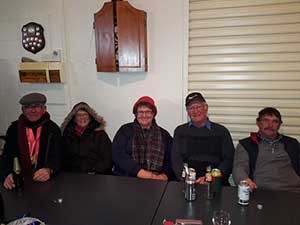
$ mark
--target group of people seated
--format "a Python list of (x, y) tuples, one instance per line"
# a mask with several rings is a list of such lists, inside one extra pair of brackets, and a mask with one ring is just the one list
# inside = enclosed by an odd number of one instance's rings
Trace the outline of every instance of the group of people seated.
[(170, 180), (182, 180), (182, 171), (185, 163), (196, 170), (197, 178), (196, 183), (206, 184), (205, 175), (207, 166), (221, 170), (223, 184), (228, 185), (228, 179), (232, 173), (235, 184), (245, 179), (252, 190), (258, 188), (300, 192), (300, 145), (296, 139), (279, 133), (282, 120), (280, 112), (272, 107), (265, 108), (260, 111), (256, 120), (258, 132), (252, 133), (247, 138), (240, 140), (235, 150), (230, 133), (226, 127), (212, 121), (208, 117), (208, 105), (204, 97), (198, 92), (193, 92), (186, 97), (185, 104), (190, 121), (177, 127), (172, 138), (170, 134), (156, 123), (155, 117), (158, 111), (153, 99), (148, 96), (143, 96), (136, 101), (133, 107), (134, 121), (121, 126), (117, 132), (112, 143), (105, 130), (105, 120), (85, 102), (77, 103), (66, 117), (60, 128), (51, 120), (46, 108), (46, 96), (39, 93), (31, 93), (24, 96), (19, 101), (22, 107), (22, 113), (18, 119), (11, 124), (6, 133), (6, 141), (0, 161), (0, 175), (5, 189), (13, 189), (15, 185), (13, 177), (13, 163), (15, 156), (19, 159), (24, 176), (39, 182), (45, 182), (60, 171), (66, 171), (97, 174), (113, 174), (119, 176), (130, 176), (145, 179)]

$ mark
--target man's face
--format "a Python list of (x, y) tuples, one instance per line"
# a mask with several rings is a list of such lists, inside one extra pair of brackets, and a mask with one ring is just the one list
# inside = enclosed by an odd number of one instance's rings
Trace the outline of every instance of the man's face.
[(32, 122), (38, 121), (43, 115), (46, 111), (46, 109), (45, 105), (41, 104), (30, 104), (32, 105), (27, 105), (22, 107), (22, 109), (23, 113), (28, 120)]
[(137, 108), (136, 117), (137, 121), (138, 121), (142, 128), (147, 129), (151, 127), (154, 116), (152, 109), (146, 106), (140, 106)]
[(186, 109), (187, 109), (188, 116), (189, 116), (192, 122), (193, 123), (197, 125), (202, 125), (206, 122), (207, 118), (208, 107), (206, 103), (204, 102), (196, 102), (194, 103), (190, 103), (192, 104), (188, 105)]
[(281, 125), (280, 119), (273, 115), (264, 115), (260, 120), (256, 122), (256, 123), (259, 128), (259, 132), (262, 136), (272, 140), (276, 139), (278, 135), (278, 131)]

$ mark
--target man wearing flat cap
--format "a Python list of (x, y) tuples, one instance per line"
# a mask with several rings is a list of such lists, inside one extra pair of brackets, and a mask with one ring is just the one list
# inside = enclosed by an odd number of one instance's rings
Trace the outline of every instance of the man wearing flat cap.
[(6, 133), (6, 141), (0, 163), (0, 172), (1, 178), (4, 182), (3, 184), (6, 189), (13, 189), (15, 185), (12, 174), (13, 170), (13, 158), (18, 157), (24, 177), (31, 177), (33, 180), (43, 182), (49, 180), (52, 174), (57, 172), (60, 166), (61, 152), (61, 133), (59, 127), (50, 119), (50, 115), (46, 110), (46, 99), (45, 95), (38, 93), (31, 93), (22, 97), (19, 102), (22, 106), (22, 113), (16, 121), (12, 122)]
[(190, 119), (188, 123), (183, 124), (175, 128), (172, 151), (172, 163), (173, 169), (178, 180), (180, 180), (183, 168), (183, 164), (185, 163), (196, 170), (197, 178), (197, 183), (205, 183), (206, 166), (211, 166), (211, 168), (216, 168), (221, 171), (223, 184), (228, 184), (228, 178), (231, 174), (234, 154), (234, 148), (231, 136), (228, 130), (223, 126), (217, 123), (210, 121), (207, 115), (208, 111), (208, 106), (203, 96), (198, 92), (193, 92), (188, 95), (185, 102), (187, 113)]

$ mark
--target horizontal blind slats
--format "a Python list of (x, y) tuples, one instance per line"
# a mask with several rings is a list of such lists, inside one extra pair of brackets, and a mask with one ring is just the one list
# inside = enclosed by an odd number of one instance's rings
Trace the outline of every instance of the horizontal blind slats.
[(194, 72), (226, 72), (231, 71), (235, 72), (248, 71), (282, 71), (280, 70), (289, 71), (300, 71), (300, 63), (298, 62), (287, 62), (283, 63), (245, 63), (217, 64), (219, 63), (213, 64), (193, 64), (189, 66), (189, 72), (193, 73)]
[(279, 16), (277, 15), (263, 15), (252, 17), (254, 16), (248, 16), (243, 18), (243, 20), (238, 20), (235, 18), (223, 18), (211, 19), (195, 20), (191, 20), (189, 29), (206, 28), (227, 27), (247, 26), (256, 25), (284, 24), (291, 23), (299, 23), (300, 21), (300, 14), (298, 13), (290, 13), (288, 14), (284, 14)]
[(207, 102), (212, 105), (210, 106), (229, 107), (244, 107), (246, 111), (248, 107), (257, 107), (264, 108), (262, 107), (272, 106), (282, 108), (280, 107), (291, 108), (295, 108), (300, 109), (300, 99), (284, 99), (286, 100), (276, 99), (271, 100), (269, 99), (210, 99)]
[(299, 72), (293, 72), (289, 71), (289, 72), (285, 71), (281, 72), (277, 71), (273, 72), (263, 72), (259, 71), (259, 72), (255, 71), (251, 72), (238, 72), (230, 71), (230, 72), (223, 73), (225, 72), (219, 73), (210, 73), (209, 76), (205, 76), (205, 74), (201, 73), (191, 73), (188, 79), (192, 82), (195, 81), (203, 82), (208, 81), (221, 81), (219, 80), (228, 81), (246, 81), (250, 80), (261, 81), (300, 81), (300, 76)]
[(196, 89), (200, 90), (211, 89), (225, 89), (229, 90), (234, 89), (238, 89), (242, 90), (244, 89), (255, 90), (259, 89), (270, 90), (288, 90), (286, 89), (293, 90), (299, 90), (299, 88), (300, 82), (286, 81), (279, 82), (259, 81), (260, 82), (254, 81), (249, 81), (245, 82), (245, 81), (241, 82), (231, 81), (229, 82), (220, 81), (216, 82), (190, 82), (189, 87), (190, 88), (195, 90)]
[(281, 44), (273, 44), (251, 45), (242, 45), (234, 46), (236, 45), (228, 46), (223, 46), (193, 47), (189, 49), (190, 52), (190, 56), (199, 55), (221, 54), (244, 54), (255, 53), (259, 54), (264, 53), (279, 53), (290, 52), (299, 53), (300, 51), (300, 43), (283, 43)]
[(272, 106), (278, 108), (282, 114), (284, 123), (281, 128), (280, 132), (300, 139), (300, 0), (268, 0), (264, 1), (258, 0), (196, 0), (190, 2), (189, 25), (188, 92), (199, 91), (205, 96), (209, 106), (209, 116), (213, 121), (221, 123), (231, 131), (235, 145), (239, 139), (248, 136), (250, 131), (257, 131), (256, 120), (257, 114), (263, 107)]
[(208, 9), (221, 8), (237, 7), (256, 6), (262, 6), (268, 4), (275, 4), (290, 3), (294, 3), (299, 1), (295, 0), (263, 0), (265, 1), (259, 0), (237, 0), (233, 1), (223, 0), (213, 0), (215, 1), (210, 0), (202, 1), (197, 0), (193, 0), (189, 2), (191, 2), (191, 7), (190, 5), (191, 10), (196, 10), (203, 9), (201, 10)]
[(262, 44), (293, 43), (298, 43), (300, 42), (299, 38), (300, 34), (300, 32), (296, 33), (292, 33), (274, 34), (262, 34), (264, 35), (257, 34), (249, 36), (245, 35), (235, 36), (230, 36), (208, 37), (198, 37), (194, 38), (190, 37), (190, 48), (192, 47), (207, 46), (228, 45), (233, 45)]
[[(243, 107), (235, 106), (236, 107), (231, 107), (233, 106), (227, 107), (209, 106), (210, 112), (211, 112), (210, 115), (221, 115), (225, 118), (228, 116), (250, 116), (255, 120), (261, 108), (257, 107), (248, 107), (246, 111)], [(280, 109), (281, 113), (285, 115), (285, 121), (287, 118), (294, 117), (299, 117), (300, 115), (299, 109), (295, 108), (285, 108), (281, 107)]]
[(225, 36), (242, 35), (246, 35), (267, 34), (276, 34), (283, 33), (281, 34), (289, 33), (293, 33), (300, 32), (300, 23), (297, 23), (293, 24), (283, 24), (269, 25), (249, 26), (229, 27), (198, 29), (194, 29), (190, 30), (190, 38), (201, 37)]
[(220, 6), (221, 7), (217, 9), (197, 10), (191, 10), (190, 13), (190, 20), (201, 19), (217, 18), (236, 17), (254, 16), (267, 15), (273, 15), (277, 14), (282, 15), (280, 14), (298, 13), (300, 10), (300, 5), (299, 0), (298, 2), (285, 4), (271, 4), (267, 6), (265, 5), (261, 6), (239, 7), (227, 8), (223, 8)]
[(241, 63), (250, 62), (248, 63), (259, 62), (261, 63), (266, 62), (300, 62), (300, 53), (269, 53), (265, 54), (234, 54), (230, 55), (230, 54), (223, 56), (225, 55), (217, 55), (193, 56), (189, 57), (189, 63), (190, 65), (195, 64), (206, 64), (227, 63)]

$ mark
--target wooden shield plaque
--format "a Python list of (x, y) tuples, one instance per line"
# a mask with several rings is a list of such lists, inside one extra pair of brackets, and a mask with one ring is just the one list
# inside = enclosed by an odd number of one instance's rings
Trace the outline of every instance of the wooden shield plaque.
[(43, 49), (45, 46), (44, 30), (42, 26), (39, 24), (32, 22), (30, 22), (22, 27), (22, 44), (24, 48), (25, 49), (35, 54)]

